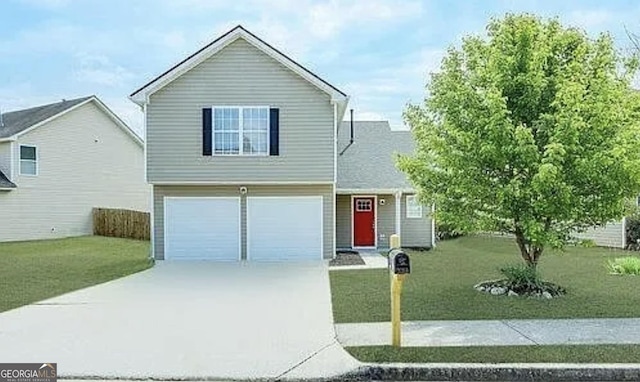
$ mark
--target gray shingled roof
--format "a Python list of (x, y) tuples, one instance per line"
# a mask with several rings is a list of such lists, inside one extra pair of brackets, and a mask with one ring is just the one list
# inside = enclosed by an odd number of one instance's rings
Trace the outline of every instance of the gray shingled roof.
[[(338, 155), (337, 173), (337, 188), (342, 189), (413, 189), (412, 185), (408, 181), (405, 175), (395, 167), (395, 153), (410, 154), (414, 152), (415, 146), (413, 138), (410, 131), (391, 131), (388, 121), (354, 121), (354, 142), (342, 155)], [(342, 122), (338, 135), (338, 154), (349, 144), (350, 134), (350, 122)]]
[(17, 187), (14, 183), (9, 180), (1, 170), (0, 173), (0, 189), (15, 188)]
[(4, 126), (0, 128), (0, 138), (7, 138), (23, 131), (34, 125), (60, 113), (93, 97), (91, 96), (69, 100), (65, 100), (56, 103), (10, 112), (2, 113), (2, 121)]

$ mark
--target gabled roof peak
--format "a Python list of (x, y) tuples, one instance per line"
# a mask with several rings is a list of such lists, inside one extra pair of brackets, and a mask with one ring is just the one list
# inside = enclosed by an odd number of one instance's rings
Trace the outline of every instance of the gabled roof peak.
[(144, 104), (148, 101), (148, 97), (191, 69), (202, 62), (214, 55), (225, 47), (239, 38), (242, 38), (253, 46), (262, 51), (283, 65), (331, 96), (332, 100), (346, 107), (348, 96), (343, 92), (272, 46), (258, 37), (240, 24), (225, 33), (175, 65), (157, 77), (133, 92), (129, 97), (134, 102), (140, 105)]

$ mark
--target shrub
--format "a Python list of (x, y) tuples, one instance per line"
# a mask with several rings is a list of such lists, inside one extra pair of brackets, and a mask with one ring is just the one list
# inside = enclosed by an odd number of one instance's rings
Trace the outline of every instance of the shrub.
[(534, 289), (541, 284), (541, 279), (539, 274), (535, 268), (524, 265), (515, 265), (513, 266), (508, 266), (500, 268), (500, 272), (504, 275), (508, 284), (514, 289)]
[(443, 223), (441, 224), (437, 224), (436, 227), (436, 234), (437, 238), (439, 241), (451, 239), (463, 236), (463, 234), (459, 231), (455, 229), (451, 226), (447, 224)]
[(640, 257), (632, 256), (627, 256), (625, 257), (617, 258), (613, 260), (609, 260), (607, 266), (610, 272), (614, 274), (629, 275), (640, 275)]

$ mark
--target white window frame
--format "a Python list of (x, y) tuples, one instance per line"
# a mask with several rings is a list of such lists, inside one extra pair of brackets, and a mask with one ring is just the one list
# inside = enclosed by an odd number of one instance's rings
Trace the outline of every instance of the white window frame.
[[(419, 204), (416, 195), (406, 195), (405, 206), (406, 204), (406, 218), (411, 219), (418, 219), (423, 217), (423, 205)], [(410, 199), (413, 199), (412, 206), (410, 204)]]
[[(233, 157), (244, 156), (256, 156), (260, 157), (265, 156), (269, 156), (270, 148), (270, 106), (260, 105), (246, 105), (242, 106), (232, 105), (219, 105), (215, 106), (212, 106), (211, 119), (211, 126), (212, 156), (229, 156)], [(239, 131), (238, 129), (239, 137), (239, 151), (237, 154), (231, 153), (216, 153), (215, 146), (215, 109), (238, 109), (239, 115)], [(263, 153), (244, 153), (244, 146), (243, 137), (244, 133), (243, 122), (243, 109), (259, 109), (261, 108), (267, 110), (267, 120), (266, 143), (266, 151)]]
[[(25, 176), (38, 176), (39, 172), (39, 158), (38, 147), (35, 145), (24, 144), (20, 144), (18, 147), (18, 170), (20, 175)], [(34, 148), (35, 150), (35, 160), (26, 159), (22, 159), (21, 156), (21, 148), (23, 147), (27, 147)], [(35, 174), (23, 173), (22, 169), (22, 165), (21, 165), (23, 161), (34, 162), (35, 164)]]

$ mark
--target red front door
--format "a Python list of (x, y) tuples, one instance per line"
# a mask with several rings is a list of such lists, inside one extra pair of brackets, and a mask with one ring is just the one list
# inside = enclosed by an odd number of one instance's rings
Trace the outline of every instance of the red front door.
[(371, 197), (355, 197), (353, 200), (353, 216), (354, 246), (359, 247), (369, 247), (375, 246), (375, 198)]

